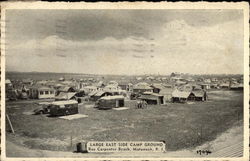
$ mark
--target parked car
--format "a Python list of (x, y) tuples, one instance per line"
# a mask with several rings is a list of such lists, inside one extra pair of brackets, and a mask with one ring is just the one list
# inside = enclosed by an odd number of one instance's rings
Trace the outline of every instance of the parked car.
[(49, 114), (50, 110), (50, 106), (48, 105), (41, 105), (41, 106), (33, 111), (35, 115), (36, 113), (36, 115), (39, 114)]
[(36, 113), (34, 114), (49, 114), (50, 110), (51, 103), (49, 102), (41, 102), (37, 104), (40, 106), (32, 112)]

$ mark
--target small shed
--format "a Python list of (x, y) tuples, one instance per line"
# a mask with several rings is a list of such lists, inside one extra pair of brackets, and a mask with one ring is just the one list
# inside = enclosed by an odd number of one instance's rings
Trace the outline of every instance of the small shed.
[(149, 92), (145, 92), (137, 99), (139, 99), (143, 100), (147, 102), (147, 104), (155, 105), (159, 105), (164, 103), (163, 100), (163, 95), (156, 94), (156, 93)]

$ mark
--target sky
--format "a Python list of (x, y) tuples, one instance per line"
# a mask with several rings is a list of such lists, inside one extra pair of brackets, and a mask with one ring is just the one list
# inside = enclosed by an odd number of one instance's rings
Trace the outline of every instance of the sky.
[(176, 72), (195, 74), (243, 74), (243, 57), (244, 53), (243, 48), (244, 31), (243, 24), (243, 14), (242, 10), (175, 10), (171, 9), (159, 10), (140, 10), (135, 10), (7, 10), (6, 15), (6, 70), (9, 71), (32, 72), (32, 71), (41, 72), (77, 73), (92, 74), (113, 74), (122, 75), (159, 74), (164, 75)]

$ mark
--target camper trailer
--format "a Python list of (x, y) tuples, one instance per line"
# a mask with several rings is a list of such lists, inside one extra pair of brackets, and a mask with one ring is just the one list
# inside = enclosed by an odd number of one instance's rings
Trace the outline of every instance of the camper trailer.
[(75, 100), (68, 100), (66, 101), (58, 101), (52, 102), (50, 109), (50, 115), (53, 116), (60, 116), (76, 114), (78, 113), (78, 102)]
[(108, 96), (102, 97), (98, 100), (97, 104), (97, 108), (102, 109), (110, 109), (114, 108), (123, 107), (124, 105), (124, 96), (118, 95), (116, 96)]

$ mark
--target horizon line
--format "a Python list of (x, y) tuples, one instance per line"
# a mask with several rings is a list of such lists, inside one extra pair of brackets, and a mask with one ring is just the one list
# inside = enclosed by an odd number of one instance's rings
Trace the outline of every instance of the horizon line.
[(59, 74), (69, 74), (84, 75), (106, 75), (125, 76), (123, 75), (128, 76), (143, 76), (147, 75), (162, 76), (166, 75), (164, 76), (171, 75), (173, 73), (175, 73), (187, 75), (244, 75), (244, 72), (243, 74), (241, 73), (236, 73), (238, 74), (234, 73), (228, 74), (224, 73), (218, 74), (202, 74), (186, 73), (176, 72), (172, 72), (168, 74), (151, 74), (149, 73), (145, 74), (141, 74), (135, 75), (137, 74), (128, 75), (130, 74), (97, 74), (81, 73), (77, 73), (71, 72), (73, 73), (65, 72), (66, 73), (60, 72), (46, 72), (30, 71), (31, 72), (23, 71), (25, 72), (19, 71), (5, 71), (5, 73), (44, 73)]

